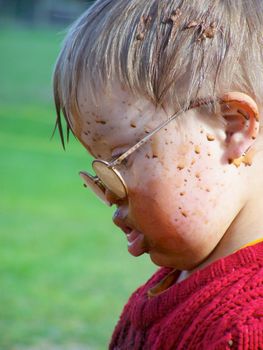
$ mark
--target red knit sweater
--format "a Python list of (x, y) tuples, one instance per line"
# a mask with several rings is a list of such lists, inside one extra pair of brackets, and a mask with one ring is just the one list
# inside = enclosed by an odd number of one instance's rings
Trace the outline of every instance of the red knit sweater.
[(245, 248), (229, 256), (216, 261), (202, 270), (197, 271), (187, 279), (179, 283), (175, 283), (160, 294), (151, 298), (146, 293), (172, 271), (167, 268), (160, 268), (146, 284), (133, 293), (122, 314), (113, 334), (110, 346), (112, 350), (122, 349), (165, 350), (169, 349), (178, 350), (182, 349), (189, 350), (206, 350), (239, 349), (256, 350), (263, 349), (263, 242), (253, 246)]

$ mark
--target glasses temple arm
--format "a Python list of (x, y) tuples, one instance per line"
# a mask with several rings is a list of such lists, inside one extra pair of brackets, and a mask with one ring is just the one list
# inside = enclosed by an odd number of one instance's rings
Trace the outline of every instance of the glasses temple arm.
[(109, 164), (109, 167), (113, 167), (118, 165), (119, 164), (126, 158), (141, 146), (147, 142), (152, 136), (168, 124), (173, 120), (183, 113), (193, 108), (196, 108), (209, 103), (213, 102), (211, 98), (207, 98), (205, 99), (199, 99), (193, 102), (191, 102), (189, 106), (181, 110), (170, 117), (160, 125), (148, 134), (148, 135), (138, 142), (135, 145)]

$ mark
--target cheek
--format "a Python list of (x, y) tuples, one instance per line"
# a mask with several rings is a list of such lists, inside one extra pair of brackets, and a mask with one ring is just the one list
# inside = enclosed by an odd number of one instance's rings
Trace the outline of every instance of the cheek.
[[(220, 154), (218, 154), (209, 147), (197, 148), (193, 145), (188, 144), (180, 147), (185, 151), (177, 153), (177, 156), (166, 158), (164, 156), (162, 160), (154, 159), (150, 159), (134, 170), (130, 194), (130, 209), (131, 215), (140, 229), (151, 237), (157, 236), (161, 239), (175, 236), (178, 240), (191, 241), (192, 244), (196, 244), (195, 240), (202, 241), (201, 235), (204, 233), (205, 239), (209, 239), (209, 231), (214, 224), (219, 212), (215, 210), (223, 200), (223, 196), (226, 189), (226, 185), (223, 178), (224, 173), (222, 169), (218, 170), (215, 164), (220, 164)], [(199, 227), (201, 232), (198, 237), (196, 235)], [(160, 231), (166, 234), (159, 235)]]
[[(220, 238), (221, 229), (220, 214), (217, 209), (218, 203), (218, 197), (213, 193), (205, 191), (199, 187), (199, 181), (192, 181), (192, 187), (182, 187), (178, 181), (172, 182), (172, 178), (163, 178), (163, 181), (152, 181), (139, 190), (130, 192), (129, 214), (136, 227), (144, 233), (149, 250), (151, 258), (157, 265), (166, 266), (171, 266), (183, 269), (188, 268), (195, 265), (211, 252), (216, 245)], [(188, 179), (189, 184), (192, 179)]]
[(197, 227), (203, 226), (209, 224), (209, 219), (216, 206), (217, 198), (215, 194), (207, 191), (200, 185), (199, 181), (192, 178), (186, 175), (186, 177), (175, 179), (168, 177), (161, 180), (153, 180), (143, 188), (140, 186), (137, 191), (130, 192), (130, 207), (132, 215), (142, 230), (153, 232), (162, 231), (173, 233), (184, 236), (184, 240), (194, 232)]

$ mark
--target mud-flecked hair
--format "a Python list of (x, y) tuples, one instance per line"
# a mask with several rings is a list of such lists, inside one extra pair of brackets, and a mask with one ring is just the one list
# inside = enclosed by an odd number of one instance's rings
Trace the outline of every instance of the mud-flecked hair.
[(157, 105), (167, 101), (176, 109), (179, 105), (185, 107), (194, 99), (206, 96), (215, 97), (234, 88), (253, 97), (259, 103), (263, 102), (263, 0), (108, 0), (98, 0), (72, 25), (64, 42), (54, 70), (54, 95), (57, 113), (56, 126), (59, 130), (63, 146), (64, 138), (62, 127), (62, 113), (66, 120), (68, 136), (70, 129), (74, 134), (73, 119), (79, 111), (78, 104), (79, 88), (93, 92), (94, 100), (102, 92), (101, 88), (110, 87), (112, 81), (118, 81), (122, 86), (135, 95), (147, 98)]

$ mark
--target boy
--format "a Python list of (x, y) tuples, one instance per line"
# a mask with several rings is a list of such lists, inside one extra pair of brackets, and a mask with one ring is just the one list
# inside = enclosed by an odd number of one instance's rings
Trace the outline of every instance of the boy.
[(189, 1), (169, 0), (99, 0), (72, 26), (57, 62), (54, 77), (54, 92), (57, 110), (57, 125), (64, 145), (61, 117), (61, 110), (69, 128), (94, 157), (93, 167), (96, 177), (81, 171), (84, 182), (107, 204), (117, 206), (113, 221), (126, 233), (129, 252), (136, 257), (147, 252), (153, 262), (162, 267), (148, 282), (134, 293), (125, 308), (111, 340), (110, 349), (263, 349), (262, 303), (263, 219), (263, 135), (262, 131), (263, 73), (262, 59), (263, 3), (259, 0), (250, 1), (248, 5), (246, 0)]

